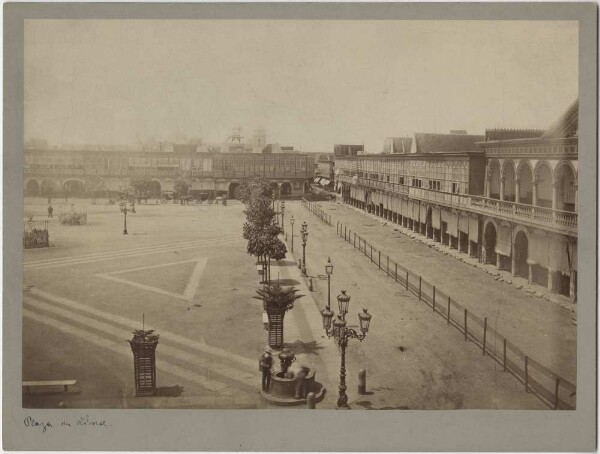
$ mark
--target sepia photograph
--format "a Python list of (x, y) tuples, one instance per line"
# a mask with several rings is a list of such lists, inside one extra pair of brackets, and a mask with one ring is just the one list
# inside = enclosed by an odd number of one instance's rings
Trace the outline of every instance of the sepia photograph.
[[(158, 415), (173, 410), (257, 410), (281, 419), (297, 410), (383, 410), (385, 414), (421, 410), (432, 416), (436, 410), (535, 410), (534, 414), (578, 412), (578, 307), (594, 303), (578, 298), (579, 254), (592, 253), (589, 239), (579, 248), (578, 211), (587, 209), (579, 190), (580, 32), (579, 20), (311, 19), (190, 18), (26, 18), (23, 22), (22, 114), (21, 191), (14, 201), (22, 206), (20, 398), (25, 430), (57, 432), (56, 426), (109, 426), (109, 420), (94, 415), (94, 410), (149, 410)], [(50, 410), (71, 414), (62, 420), (42, 416)]]

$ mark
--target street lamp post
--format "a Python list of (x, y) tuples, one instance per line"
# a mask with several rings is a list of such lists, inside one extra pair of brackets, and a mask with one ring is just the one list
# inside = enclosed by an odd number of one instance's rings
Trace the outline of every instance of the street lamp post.
[(308, 234), (306, 221), (305, 220), (302, 224), (301, 230), (302, 240), (303, 250), (302, 269), (302, 273), (305, 277), (307, 275), (306, 268), (306, 259), (305, 252)]
[(124, 225), (123, 234), (126, 235), (128, 234), (127, 228), (127, 224), (126, 219), (127, 219), (127, 215), (128, 209), (126, 204), (123, 208), (124, 220)]
[(285, 205), (285, 201), (281, 201), (281, 224), (283, 233), (285, 233), (284, 218)]
[(331, 276), (333, 272), (333, 265), (330, 258), (329, 256), (325, 268), (328, 280), (328, 292), (327, 309), (330, 309), (330, 282)]
[(367, 310), (363, 308), (363, 312), (358, 314), (361, 333), (358, 333), (353, 329), (346, 326), (345, 316), (348, 311), (350, 296), (346, 295), (346, 291), (342, 290), (340, 295), (337, 297), (340, 313), (337, 317), (332, 326), (332, 319), (335, 314), (329, 307), (325, 308), (322, 312), (323, 327), (328, 337), (333, 337), (341, 351), (340, 382), (337, 403), (337, 408), (348, 408), (348, 398), (346, 392), (346, 370), (345, 359), (346, 349), (349, 339), (353, 338), (362, 341), (368, 333), (370, 321), (372, 317)]
[(291, 253), (295, 252), (294, 251), (294, 229), (293, 231), (294, 225), (295, 220), (292, 214), (292, 216), (290, 219), (292, 237), (291, 238)]

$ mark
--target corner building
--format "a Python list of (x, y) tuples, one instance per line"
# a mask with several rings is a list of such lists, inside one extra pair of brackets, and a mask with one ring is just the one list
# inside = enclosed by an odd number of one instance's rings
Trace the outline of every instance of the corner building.
[(392, 221), (486, 263), (526, 279), (529, 283), (546, 287), (550, 290), (576, 300), (577, 264), (577, 212), (578, 100), (546, 131), (526, 130), (487, 130), (485, 136), (470, 136), (463, 134), (415, 134), (411, 153), (337, 156), (335, 161), (337, 179), (344, 202)]

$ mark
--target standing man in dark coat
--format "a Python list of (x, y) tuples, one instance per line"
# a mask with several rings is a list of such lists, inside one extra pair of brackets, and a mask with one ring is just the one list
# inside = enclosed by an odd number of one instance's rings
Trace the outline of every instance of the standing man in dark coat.
[(271, 378), (271, 372), (273, 361), (273, 359), (271, 354), (268, 350), (264, 350), (266, 351), (261, 356), (259, 360), (259, 369), (262, 373), (262, 390), (267, 393), (269, 390)]

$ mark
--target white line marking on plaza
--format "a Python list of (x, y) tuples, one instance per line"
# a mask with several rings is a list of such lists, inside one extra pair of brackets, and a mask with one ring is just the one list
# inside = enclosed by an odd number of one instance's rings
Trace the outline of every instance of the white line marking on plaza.
[[(48, 315), (40, 315), (24, 307), (23, 312), (23, 316), (45, 325), (56, 329), (62, 332), (79, 338), (93, 344), (98, 347), (109, 350), (120, 355), (130, 358), (131, 353), (124, 347), (121, 341), (118, 342), (95, 334), (86, 330), (77, 328), (69, 324), (47, 316)], [(210, 379), (196, 371), (192, 371), (166, 361), (158, 359), (156, 362), (157, 367), (160, 371), (197, 384), (213, 392), (228, 396), (232, 396), (235, 390), (225, 383)], [(237, 379), (235, 375), (229, 378)]]
[[(74, 322), (96, 330), (114, 338), (125, 340), (131, 336), (131, 330), (127, 330), (115, 327), (107, 323), (96, 320), (89, 317), (73, 313), (65, 309), (56, 307), (48, 303), (28, 297), (25, 300), (26, 305), (29, 309), (34, 308), (40, 311), (49, 312), (53, 314), (66, 319), (72, 323)], [(168, 343), (162, 343), (161, 350), (166, 356), (175, 358), (190, 365), (194, 365), (206, 369), (244, 384), (248, 384), (248, 381), (252, 381), (256, 376), (248, 372), (222, 364), (214, 362), (207, 362), (206, 358), (202, 358), (195, 354), (189, 353), (178, 348), (170, 346)], [(211, 367), (206, 367), (208, 363)]]
[[(138, 288), (189, 302), (193, 300), (208, 259), (206, 258), (195, 259), (161, 264), (116, 271), (117, 272), (95, 274), (94, 276), (129, 285)], [(145, 270), (182, 264), (195, 262), (196, 264), (189, 279), (183, 294), (169, 291), (156, 287), (151, 286), (115, 276), (115, 275), (142, 270)]]
[(129, 253), (122, 253), (118, 252), (108, 255), (109, 254), (83, 259), (76, 258), (72, 259), (66, 259), (60, 262), (54, 263), (36, 265), (34, 264), (24, 267), (24, 269), (44, 269), (57, 267), (90, 263), (106, 260), (141, 256), (162, 253), (170, 252), (183, 249), (189, 250), (209, 246), (221, 245), (234, 243), (243, 240), (239, 237), (233, 237), (217, 241), (209, 239), (189, 245), (180, 246), (165, 248), (149, 248), (143, 252)]
[(203, 234), (212, 233), (218, 233), (217, 236), (206, 237), (196, 240), (187, 241), (179, 243), (167, 243), (140, 247), (113, 251), (101, 251), (94, 253), (63, 257), (44, 259), (24, 262), (24, 266), (29, 266), (46, 263), (51, 263), (61, 261), (76, 260), (109, 255), (134, 253), (147, 250), (167, 248), (183, 247), (199, 243), (229, 238), (233, 238), (233, 236), (224, 236), (239, 233), (236, 231), (227, 231), (219, 230), (215, 232), (211, 231), (207, 232), (203, 230)]
[[(206, 344), (202, 338), (193, 340), (161, 329), (160, 334), (162, 338), (217, 357), (234, 362), (253, 371), (256, 367), (255, 361), (240, 355)], [(110, 322), (120, 324), (128, 329), (139, 325), (139, 322), (93, 308), (63, 297), (56, 296), (36, 288), (32, 288), (28, 291), (33, 295), (39, 297), (72, 309), (81, 311)]]

